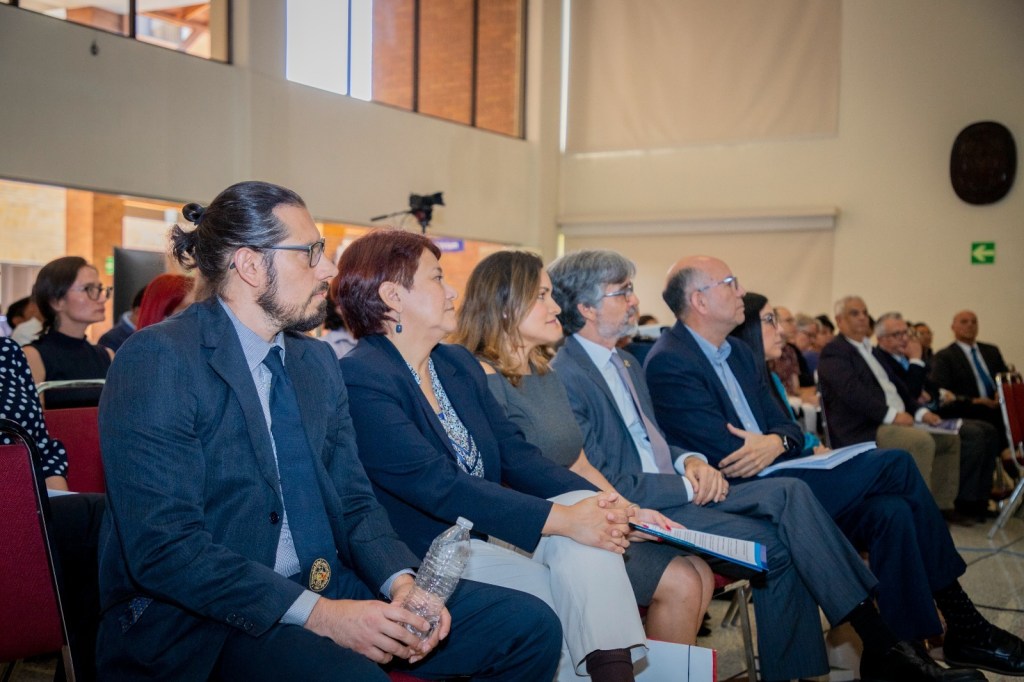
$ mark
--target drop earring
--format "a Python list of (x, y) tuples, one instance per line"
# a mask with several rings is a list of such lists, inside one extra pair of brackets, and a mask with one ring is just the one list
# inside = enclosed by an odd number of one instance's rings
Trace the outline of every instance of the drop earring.
[(397, 334), (401, 334), (403, 330), (403, 326), (402, 326), (400, 317), (400, 313), (395, 313), (398, 318), (396, 322), (395, 333)]

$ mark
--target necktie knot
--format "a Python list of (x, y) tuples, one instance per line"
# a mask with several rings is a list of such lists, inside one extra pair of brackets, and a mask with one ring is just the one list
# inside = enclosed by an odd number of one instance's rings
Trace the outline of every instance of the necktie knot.
[(278, 378), (285, 375), (285, 371), (281, 357), (281, 353), (282, 349), (278, 346), (274, 345), (270, 349), (262, 362), (270, 371), (275, 378)]

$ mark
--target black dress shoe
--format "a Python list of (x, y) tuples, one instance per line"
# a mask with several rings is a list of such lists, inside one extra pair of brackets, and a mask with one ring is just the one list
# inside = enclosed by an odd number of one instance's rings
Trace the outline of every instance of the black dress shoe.
[(988, 634), (979, 641), (969, 642), (957, 638), (955, 633), (947, 634), (943, 647), (945, 660), (951, 665), (962, 665), (987, 670), (1005, 675), (1024, 676), (1024, 642), (1018, 637), (992, 625)]
[(985, 678), (981, 672), (969, 668), (949, 669), (943, 667), (909, 642), (902, 641), (885, 651), (865, 650), (861, 658), (860, 677), (863, 682), (984, 682)]

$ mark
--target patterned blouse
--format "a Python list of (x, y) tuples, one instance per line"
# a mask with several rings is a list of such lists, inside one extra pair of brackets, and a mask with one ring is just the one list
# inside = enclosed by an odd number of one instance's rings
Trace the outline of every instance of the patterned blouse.
[[(54, 476), (65, 476), (68, 465), (66, 450), (60, 441), (50, 438), (43, 417), (39, 399), (26, 358), (20, 346), (10, 338), (2, 337), (0, 341), (0, 418), (10, 419), (22, 425), (34, 439), (41, 455), (40, 472), (44, 478)], [(0, 436), (0, 444), (9, 445), (16, 441)]]
[[(458, 465), (465, 472), (478, 477), (483, 477), (484, 473), (483, 462), (474, 440), (458, 416), (447, 395), (437, 375), (432, 359), (428, 359), (428, 366), (432, 388), (441, 410), (437, 416), (443, 427), (455, 452)], [(407, 363), (417, 384), (420, 384), (420, 377), (413, 367)]]

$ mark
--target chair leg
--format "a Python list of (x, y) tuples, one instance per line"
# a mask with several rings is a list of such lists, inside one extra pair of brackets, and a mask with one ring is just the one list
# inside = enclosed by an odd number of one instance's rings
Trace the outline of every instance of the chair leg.
[(731, 600), (723, 617), (721, 624), (722, 628), (735, 627), (737, 624), (737, 620), (739, 616), (739, 600), (738, 593), (734, 593), (733, 599)]
[(65, 678), (67, 682), (76, 682), (75, 671), (69, 645), (63, 645), (60, 651), (63, 663), (65, 674)]
[(0, 676), (0, 682), (10, 682), (16, 667), (19, 661), (15, 660), (8, 663), (5, 668), (2, 676)]
[(1024, 491), (1024, 479), (1017, 483), (1009, 499), (1005, 503), (997, 519), (988, 533), (988, 538), (992, 539), (997, 531), (1004, 526), (1007, 521), (1016, 511), (1021, 504)]
[(737, 588), (734, 603), (738, 604), (738, 609), (742, 625), (742, 634), (744, 642), (744, 649), (748, 670), (748, 679), (752, 682), (757, 682), (757, 673), (756, 660), (748, 604), (750, 596), (749, 585), (743, 585)]

